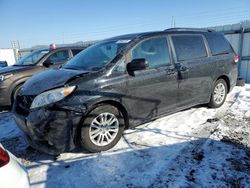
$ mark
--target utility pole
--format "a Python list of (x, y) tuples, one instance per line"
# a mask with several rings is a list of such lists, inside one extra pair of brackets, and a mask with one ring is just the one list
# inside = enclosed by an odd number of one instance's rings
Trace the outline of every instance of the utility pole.
[(16, 62), (19, 58), (19, 55), (18, 50), (20, 49), (20, 45), (19, 40), (15, 40), (17, 41), (11, 41), (11, 45), (14, 52), (15, 60)]
[(171, 25), (172, 29), (174, 27), (176, 27), (176, 23), (175, 18), (173, 15), (171, 21)]
[(15, 40), (11, 41), (12, 50), (13, 49), (20, 49), (20, 45), (19, 40)]

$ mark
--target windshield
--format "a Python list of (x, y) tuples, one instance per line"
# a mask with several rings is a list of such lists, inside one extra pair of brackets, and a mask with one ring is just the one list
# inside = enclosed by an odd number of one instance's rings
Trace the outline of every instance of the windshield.
[(42, 58), (42, 57), (50, 51), (46, 50), (38, 50), (40, 51), (35, 51), (30, 53), (27, 55), (23, 57), (19, 60), (17, 62), (15, 65), (32, 65), (36, 64), (38, 60)]
[(102, 68), (113, 60), (121, 51), (121, 50), (125, 48), (130, 41), (131, 40), (116, 40), (114, 41), (106, 41), (98, 43), (84, 50), (78, 54), (62, 67), (68, 69), (70, 69), (91, 70), (93, 70), (92, 71), (101, 69)]

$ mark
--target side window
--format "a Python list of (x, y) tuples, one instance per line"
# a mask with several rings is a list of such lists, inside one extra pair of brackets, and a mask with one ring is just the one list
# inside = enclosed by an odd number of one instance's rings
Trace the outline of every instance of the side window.
[(203, 38), (199, 35), (174, 35), (176, 36), (172, 36), (172, 39), (174, 46), (177, 58), (178, 61), (182, 61), (201, 58), (207, 56), (207, 53)]
[(79, 49), (73, 49), (71, 50), (73, 55), (74, 56), (81, 52), (83, 50)]
[(123, 61), (120, 63), (114, 68), (113, 73), (117, 74), (121, 74), (125, 73), (126, 69), (126, 63)]
[(49, 58), (49, 60), (52, 61), (50, 62), (54, 64), (58, 64), (65, 63), (68, 59), (69, 57), (68, 50), (61, 50), (63, 51), (58, 51), (52, 54)]
[(205, 36), (209, 45), (212, 55), (217, 55), (230, 53), (232, 50), (231, 46), (230, 45), (223, 36), (222, 34), (218, 33), (207, 33)]
[(150, 69), (151, 68), (155, 68), (169, 64), (170, 64), (169, 52), (168, 48), (167, 39), (166, 37), (156, 37), (158, 38), (153, 38), (143, 41), (132, 50), (132, 59), (143, 58), (144, 58), (148, 61)]

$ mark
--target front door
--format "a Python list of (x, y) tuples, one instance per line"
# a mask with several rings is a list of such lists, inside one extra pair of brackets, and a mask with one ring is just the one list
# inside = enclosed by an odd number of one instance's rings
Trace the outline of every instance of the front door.
[(52, 65), (51, 64), (50, 68), (55, 68), (59, 67), (63, 64), (67, 62), (69, 59), (69, 52), (66, 48), (65, 50), (61, 50), (57, 51), (49, 56), (48, 59), (50, 61)]
[(140, 123), (146, 121), (155, 117), (159, 115), (167, 112), (174, 108), (176, 104), (176, 96), (178, 88), (177, 77), (177, 71), (172, 63), (170, 58), (167, 37), (165, 36), (159, 36), (146, 39), (137, 44), (130, 52), (130, 60), (141, 58), (145, 58), (149, 65), (149, 67), (145, 70), (135, 72), (134, 76), (129, 76), (128, 79), (127, 91), (128, 91), (126, 99), (131, 116), (135, 123)]

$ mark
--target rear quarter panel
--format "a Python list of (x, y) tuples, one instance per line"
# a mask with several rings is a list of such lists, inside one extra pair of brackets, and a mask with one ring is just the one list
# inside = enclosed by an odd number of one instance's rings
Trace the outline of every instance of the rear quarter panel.
[(226, 76), (229, 80), (229, 91), (231, 91), (236, 84), (237, 78), (238, 76), (237, 63), (234, 62), (233, 58), (234, 54), (232, 53), (223, 55), (216, 56), (214, 57), (216, 62), (216, 66), (214, 78), (214, 83), (219, 77), (223, 76)]

